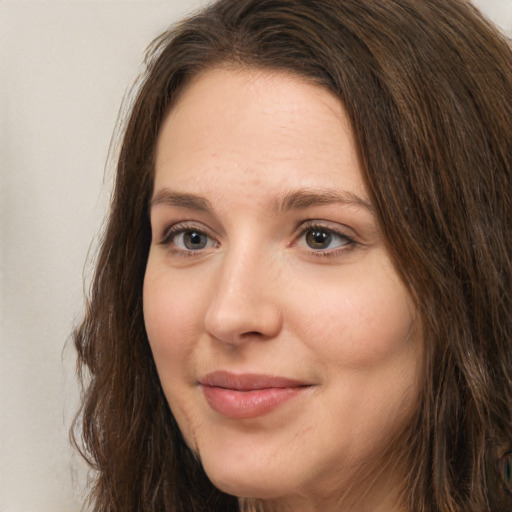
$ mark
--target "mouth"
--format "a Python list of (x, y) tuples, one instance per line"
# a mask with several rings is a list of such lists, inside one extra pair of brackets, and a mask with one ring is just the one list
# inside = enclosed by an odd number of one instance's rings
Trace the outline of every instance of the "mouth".
[(254, 418), (269, 413), (281, 405), (311, 388), (311, 384), (298, 380), (275, 376), (254, 374), (235, 374), (221, 371), (211, 373), (200, 379), (199, 383), (208, 404), (215, 412), (229, 418), (244, 419)]

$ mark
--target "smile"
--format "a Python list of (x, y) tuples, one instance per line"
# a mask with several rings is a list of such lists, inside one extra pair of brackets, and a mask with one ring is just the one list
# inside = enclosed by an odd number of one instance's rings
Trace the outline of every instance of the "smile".
[(268, 413), (284, 403), (312, 387), (311, 385), (297, 380), (273, 376), (250, 374), (234, 374), (222, 371), (209, 374), (204, 378), (200, 380), (200, 385), (207, 402), (214, 411), (226, 417), (237, 419), (246, 419), (258, 417)]

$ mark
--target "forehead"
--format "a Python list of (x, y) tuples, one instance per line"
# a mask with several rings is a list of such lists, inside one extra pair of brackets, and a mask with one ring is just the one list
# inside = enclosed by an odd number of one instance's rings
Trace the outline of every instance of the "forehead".
[(261, 189), (263, 182), (272, 187), (342, 188), (363, 195), (364, 189), (356, 147), (350, 124), (339, 99), (323, 88), (290, 74), (258, 70), (239, 70), (215, 68), (200, 75), (187, 87), (164, 121), (157, 141), (155, 189), (169, 185), (197, 189), (204, 188), (210, 178), (214, 177), (216, 183), (245, 184)]

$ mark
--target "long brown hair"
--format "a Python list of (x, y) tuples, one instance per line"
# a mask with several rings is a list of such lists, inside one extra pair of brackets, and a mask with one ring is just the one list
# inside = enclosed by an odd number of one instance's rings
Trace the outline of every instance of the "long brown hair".
[(76, 442), (97, 473), (90, 496), (96, 512), (239, 511), (239, 500), (215, 489), (182, 439), (159, 384), (146, 335), (142, 311), (142, 285), (151, 236), (147, 209), (153, 186), (153, 161), (157, 134), (165, 116), (189, 81), (203, 71), (217, 65), (287, 71), (323, 86), (341, 100), (353, 125), (367, 187), (393, 262), (414, 299), (421, 318), (426, 349), (426, 380), (417, 414), (403, 441), (410, 466), (402, 497), (407, 510), (418, 512), (504, 512), (512, 507), (496, 472), (496, 459), (512, 445), (512, 54), (509, 42), (465, 0), (220, 0), (157, 38), (148, 52), (147, 68), (127, 123), (119, 158), (111, 208), (102, 241), (84, 320), (74, 333), (81, 375), (87, 375), (83, 406), (75, 424)]

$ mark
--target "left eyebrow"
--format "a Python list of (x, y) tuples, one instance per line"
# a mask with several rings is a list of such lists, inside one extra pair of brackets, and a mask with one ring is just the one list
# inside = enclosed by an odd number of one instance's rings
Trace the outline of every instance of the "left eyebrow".
[(362, 207), (367, 210), (372, 214), (374, 213), (374, 208), (368, 200), (350, 192), (346, 191), (331, 190), (301, 189), (287, 194), (280, 200), (277, 203), (276, 211), (281, 212), (304, 209), (311, 207), (332, 204), (339, 204)]

